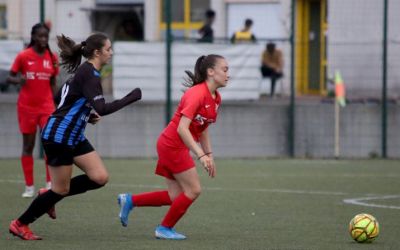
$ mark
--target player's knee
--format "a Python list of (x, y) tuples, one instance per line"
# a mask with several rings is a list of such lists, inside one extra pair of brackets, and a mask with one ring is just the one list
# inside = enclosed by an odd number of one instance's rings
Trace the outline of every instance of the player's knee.
[(98, 185), (103, 186), (107, 184), (109, 179), (109, 177), (108, 173), (104, 173), (102, 174), (95, 176), (97, 177), (92, 178), (92, 181), (96, 182)]
[(195, 186), (197, 187), (192, 187), (186, 194), (188, 197), (189, 198), (193, 200), (199, 197), (201, 193), (201, 187), (199, 186)]
[(34, 144), (30, 144), (30, 143), (28, 144), (24, 144), (23, 147), (23, 155), (32, 155), (34, 147)]

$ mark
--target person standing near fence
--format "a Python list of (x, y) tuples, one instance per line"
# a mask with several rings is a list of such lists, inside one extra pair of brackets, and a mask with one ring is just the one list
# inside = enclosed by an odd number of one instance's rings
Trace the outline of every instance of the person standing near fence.
[[(48, 43), (50, 29), (43, 23), (36, 23), (31, 30), (31, 39), (27, 48), (20, 52), (15, 59), (11, 68), (10, 74), (7, 78), (7, 82), (13, 84), (19, 84), (21, 87), (17, 103), (17, 108), (19, 128), (23, 138), (21, 161), (25, 182), (25, 190), (22, 194), (22, 197), (33, 197), (35, 193), (33, 168), (34, 164), (33, 151), (35, 143), (37, 126), (42, 130), (50, 114), (55, 110), (53, 96), (56, 86), (56, 77), (59, 72), (57, 56), (51, 51)], [(46, 168), (46, 188), (51, 188), (51, 181), (46, 160), (45, 158)]]
[(214, 39), (214, 32), (212, 28), (212, 25), (215, 19), (216, 13), (212, 10), (210, 9), (206, 11), (205, 16), (205, 22), (204, 24), (198, 31), (201, 37), (198, 41), (198, 42), (213, 43)]
[(165, 178), (167, 188), (163, 190), (131, 195), (130, 193), (118, 194), (118, 202), (120, 206), (119, 218), (123, 226), (127, 227), (129, 213), (135, 207), (158, 206), (171, 206), (160, 225), (156, 227), (155, 232), (156, 238), (175, 240), (182, 240), (187, 237), (182, 234), (178, 233), (173, 229), (176, 224), (201, 193), (201, 187), (199, 177), (195, 167), (195, 163), (190, 155), (191, 150), (212, 179), (216, 174), (216, 168), (213, 156), (208, 128), (210, 124), (216, 122), (218, 109), (222, 100), (217, 89), (226, 86), (229, 78), (227, 61), (221, 56), (212, 54), (207, 56), (201, 56), (196, 61), (194, 73), (186, 71), (189, 77), (186, 85), (189, 87), (184, 94), (171, 121), (158, 138), (157, 146), (158, 160), (155, 173)]
[(250, 43), (255, 43), (257, 39), (256, 39), (255, 35), (251, 32), (251, 29), (253, 25), (253, 20), (251, 19), (246, 19), (244, 23), (244, 25), (243, 29), (240, 30), (235, 32), (232, 36), (230, 40), (231, 40), (231, 43), (247, 43), (252, 42)]
[[(28, 226), (30, 224), (47, 212), (51, 217), (55, 219), (54, 205), (65, 197), (83, 193), (87, 191), (100, 188), (108, 182), (108, 173), (100, 157), (84, 135), (84, 131), (88, 122), (93, 124), (99, 121), (100, 116), (108, 115), (132, 103), (141, 99), (141, 91), (138, 87), (121, 99), (106, 104), (102, 91), (100, 73), (100, 69), (109, 62), (113, 53), (110, 41), (106, 35), (99, 33), (91, 34), (85, 41), (78, 44), (63, 35), (57, 37), (62, 63), (69, 73), (76, 73), (63, 86), (57, 95), (58, 107), (48, 120), (42, 132), (41, 137), (45, 152), (48, 158), (50, 173), (53, 179), (51, 190), (42, 192), (33, 201), (26, 211), (17, 219), (12, 221), (9, 227), (10, 233), (25, 240), (40, 240), (41, 238), (33, 233)], [(72, 177), (73, 164), (80, 168), (85, 174)], [(82, 56), (89, 59), (80, 66)]]

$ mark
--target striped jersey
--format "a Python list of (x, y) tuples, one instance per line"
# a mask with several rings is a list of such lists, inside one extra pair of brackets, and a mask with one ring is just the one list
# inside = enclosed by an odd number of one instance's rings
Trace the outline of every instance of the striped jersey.
[(104, 99), (101, 84), (100, 72), (89, 62), (85, 62), (78, 68), (74, 76), (67, 80), (56, 96), (57, 108), (49, 118), (46, 125), (42, 131), (42, 139), (53, 142), (73, 146), (86, 139), (84, 135), (84, 131), (90, 116), (92, 108), (96, 106), (96, 101), (101, 101), (104, 105)]

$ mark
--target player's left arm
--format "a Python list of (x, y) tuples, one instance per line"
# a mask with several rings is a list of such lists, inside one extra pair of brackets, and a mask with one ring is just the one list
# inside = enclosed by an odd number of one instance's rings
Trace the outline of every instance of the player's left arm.
[(56, 81), (56, 76), (52, 76), (50, 79), (50, 85), (52, 90), (53, 96), (56, 96), (57, 92)]
[(212, 171), (212, 176), (215, 176), (216, 172), (216, 167), (213, 156), (211, 142), (209, 134), (209, 130), (207, 127), (202, 133), (199, 139), (200, 144), (203, 150), (209, 157), (211, 161), (211, 166), (210, 171)]
[(215, 173), (214, 172), (214, 166), (212, 163), (211, 157), (204, 152), (202, 147), (199, 146), (196, 142), (191, 133), (189, 129), (190, 124), (192, 120), (184, 115), (183, 114), (178, 125), (178, 127), (177, 131), (180, 137), (186, 146), (193, 152), (194, 152), (200, 162), (208, 173), (210, 177), (214, 177)]
[(57, 54), (53, 53), (51, 55), (51, 59), (53, 67), (54, 72), (53, 73), (50, 79), (50, 85), (52, 90), (53, 96), (56, 96), (57, 92), (57, 76), (59, 73), (59, 63)]

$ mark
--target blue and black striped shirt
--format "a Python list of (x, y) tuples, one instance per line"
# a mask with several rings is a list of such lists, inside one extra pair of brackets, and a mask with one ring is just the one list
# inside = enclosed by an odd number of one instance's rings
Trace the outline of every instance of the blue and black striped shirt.
[(42, 132), (42, 139), (48, 141), (73, 146), (86, 139), (84, 133), (85, 128), (89, 120), (92, 108), (101, 116), (107, 115), (116, 111), (131, 103), (141, 99), (141, 92), (139, 88), (132, 91), (126, 96), (120, 100), (116, 100), (110, 103), (105, 103), (101, 83), (100, 73), (90, 62), (84, 62), (77, 70), (74, 76), (67, 80), (56, 96), (56, 101), (58, 104), (56, 111), (50, 116)]

